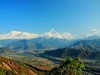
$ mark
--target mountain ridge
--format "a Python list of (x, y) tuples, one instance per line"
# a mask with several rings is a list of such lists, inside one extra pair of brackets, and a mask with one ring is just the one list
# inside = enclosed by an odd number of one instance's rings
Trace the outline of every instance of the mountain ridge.
[(57, 32), (53, 29), (51, 29), (50, 32), (46, 32), (42, 34), (38, 35), (40, 34), (32, 34), (27, 32), (13, 31), (12, 31), (7, 34), (2, 34), (0, 35), (0, 39), (29, 39), (41, 37), (52, 38), (53, 36), (53, 38), (66, 39), (70, 40), (74, 38), (76, 36), (73, 36), (69, 33), (68, 32), (64, 32), (61, 34)]
[(30, 41), (28, 40), (22, 39), (24, 40), (21, 40), (15, 41), (10, 44), (6, 45), (5, 47), (9, 48), (13, 50), (26, 50), (31, 49), (29, 50), (34, 49), (36, 49), (36, 45)]
[(0, 54), (14, 54), (13, 50), (10, 49), (5, 47), (1, 47), (3, 48), (0, 48)]
[(9, 48), (13, 50), (28, 50), (41, 49), (49, 49), (56, 48), (65, 47), (71, 42), (69, 40), (65, 39), (61, 39), (47, 38), (42, 37), (38, 38), (34, 39), (36, 38), (28, 40), (25, 39), (16, 41), (15, 41), (9, 44), (4, 46), (5, 47)]
[(89, 45), (87, 46), (81, 48), (81, 49), (94, 51), (100, 51), (100, 46), (96, 45)]
[(71, 58), (76, 57), (84, 58), (91, 59), (100, 59), (99, 56), (100, 58), (100, 52), (96, 52), (89, 50), (78, 49), (68, 48), (59, 48), (59, 49), (47, 51), (44, 52), (43, 55), (57, 57), (64, 58), (69, 57), (73, 57)]
[(76, 42), (70, 46), (69, 47), (78, 49), (89, 45), (96, 45), (100, 46), (100, 39), (94, 39), (92, 40), (81, 40), (77, 42)]

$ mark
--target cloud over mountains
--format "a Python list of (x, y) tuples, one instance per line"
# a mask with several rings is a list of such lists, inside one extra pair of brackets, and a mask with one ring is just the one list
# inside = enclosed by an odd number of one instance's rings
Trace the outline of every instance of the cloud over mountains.
[(61, 34), (52, 29), (51, 28), (50, 32), (46, 32), (42, 34), (38, 35), (39, 34), (31, 34), (27, 32), (13, 31), (9, 32), (11, 33), (6, 34), (2, 34), (0, 35), (0, 39), (30, 39), (34, 38), (43, 37), (52, 38), (53, 36), (53, 38), (66, 39), (70, 40), (74, 38), (76, 36), (72, 36), (70, 33), (64, 32)]
[(95, 29), (91, 29), (91, 33), (87, 33), (87, 37), (92, 36), (100, 36), (100, 30)]

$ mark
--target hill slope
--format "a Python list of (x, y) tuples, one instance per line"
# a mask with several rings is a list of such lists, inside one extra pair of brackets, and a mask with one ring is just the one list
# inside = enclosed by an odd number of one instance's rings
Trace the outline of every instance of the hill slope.
[(0, 46), (3, 47), (6, 45), (15, 41), (17, 41), (17, 39), (4, 39), (0, 40)]
[(1, 48), (0, 49), (0, 53), (3, 53), (1, 54), (5, 53), (10, 54), (14, 53), (11, 49), (3, 47)]
[(91, 45), (83, 47), (82, 48), (82, 49), (87, 50), (96, 51), (100, 51), (100, 46), (96, 45)]
[(23, 64), (18, 63), (13, 60), (5, 58), (5, 57), (0, 56), (0, 75), (36, 75), (36, 71), (33, 69)]
[(37, 38), (29, 40), (24, 40), (26, 39), (16, 41), (12, 43), (5, 46), (5, 47), (9, 48), (13, 50), (27, 50), (40, 49), (47, 49), (58, 48), (67, 46), (70, 41), (69, 41), (65, 39), (57, 39), (51, 38), (47, 38), (39, 37), (41, 38)]
[(100, 52), (95, 52), (88, 50), (77, 49), (67, 48), (62, 48), (58, 49), (49, 51), (45, 51), (43, 55), (51, 56), (56, 57), (75, 57), (86, 58), (99, 59), (100, 59), (99, 56), (100, 56)]
[(12, 43), (5, 46), (5, 47), (9, 48), (13, 50), (27, 50), (36, 49), (36, 45), (30, 41), (24, 39), (22, 40), (16, 41)]
[(80, 49), (86, 46), (92, 45), (96, 45), (100, 46), (100, 39), (96, 39), (92, 40), (82, 40), (77, 42), (70, 46), (69, 47), (73, 48)]
[[(52, 38), (47, 38), (41, 37), (39, 38), (31, 39), (31, 42), (35, 43), (33, 44), (41, 43), (50, 48), (56, 48), (65, 47), (71, 42), (69, 40), (65, 39), (60, 39), (54, 38), (56, 39)], [(37, 46), (38, 46), (38, 45), (37, 44)]]

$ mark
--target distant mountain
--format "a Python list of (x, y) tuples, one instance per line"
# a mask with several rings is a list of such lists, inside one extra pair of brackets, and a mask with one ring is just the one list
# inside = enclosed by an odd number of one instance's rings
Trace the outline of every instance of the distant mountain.
[(100, 39), (95, 39), (91, 40), (82, 40), (77, 42), (70, 46), (69, 47), (77, 49), (80, 49), (86, 46), (92, 45), (96, 45), (100, 46)]
[(47, 47), (52, 48), (56, 48), (65, 47), (67, 46), (72, 42), (66, 39), (60, 39), (54, 38), (56, 39), (52, 38), (48, 38), (40, 37), (38, 38), (36, 38), (29, 40), (38, 46), (37, 44), (41, 43)]
[(1, 48), (0, 49), (0, 55), (1, 53), (4, 54), (13, 54), (14, 53), (11, 49), (3, 47)]
[(6, 45), (18, 40), (19, 39), (3, 39), (1, 40), (0, 41), (0, 47), (4, 47)]
[(87, 50), (96, 51), (100, 51), (100, 46), (96, 45), (88, 45), (90, 46), (86, 46), (81, 49)]
[(80, 39), (76, 39), (78, 40), (73, 39), (73, 41), (71, 42), (71, 46), (72, 45), (77, 42), (84, 40), (89, 40), (100, 39), (100, 36), (95, 36), (97, 35), (93, 36), (90, 36), (86, 38)]
[(52, 49), (56, 48), (65, 47), (70, 43), (70, 41), (66, 39), (61, 39), (47, 38), (40, 37), (38, 38), (37, 38), (29, 40), (24, 40), (26, 39), (16, 41), (12, 43), (5, 46), (5, 47), (9, 48), (13, 50), (28, 50), (41, 49)]
[(46, 32), (40, 35), (42, 37), (50, 38), (54, 38), (65, 39), (71, 40), (76, 36), (73, 36), (69, 33), (68, 32), (64, 32), (61, 34), (57, 32), (53, 29), (51, 29), (50, 32)]
[(81, 39), (76, 39), (78, 40), (72, 40), (70, 44), (68, 45), (70, 46), (79, 41), (81, 41)]
[(38, 35), (40, 34), (32, 34), (27, 32), (13, 31), (12, 31), (7, 34), (1, 34), (0, 37), (1, 41), (3, 39), (29, 39), (41, 37), (52, 38), (53, 36), (53, 38), (66, 39), (70, 40), (74, 39), (75, 36), (73, 36), (69, 33), (68, 32), (64, 32), (61, 34), (57, 32), (53, 29), (51, 29), (50, 32), (46, 32), (42, 34)]
[(0, 75), (37, 75), (35, 70), (34, 69), (27, 66), (23, 64), (19, 63), (16, 62), (16, 61), (9, 59), (8, 59), (4, 57), (0, 56)]
[(77, 49), (67, 48), (62, 48), (58, 49), (49, 51), (46, 51), (42, 54), (44, 55), (56, 57), (76, 57), (85, 58), (96, 59), (100, 59), (99, 56), (100, 58), (100, 52), (95, 52), (88, 50)]
[(82, 39), (85, 40), (91, 40), (96, 39), (100, 39), (100, 36), (99, 36), (93, 35), (95, 36), (90, 36), (86, 38)]
[(14, 31), (12, 31), (7, 34), (2, 34), (0, 35), (0, 39), (28, 39), (40, 37), (39, 36), (38, 34), (31, 34), (27, 32)]
[(41, 43), (35, 43), (37, 49), (50, 49), (51, 47), (51, 46)]
[(9, 48), (13, 50), (29, 50), (36, 49), (36, 45), (30, 41), (28, 40), (22, 39), (24, 40), (19, 40), (5, 46), (5, 47)]

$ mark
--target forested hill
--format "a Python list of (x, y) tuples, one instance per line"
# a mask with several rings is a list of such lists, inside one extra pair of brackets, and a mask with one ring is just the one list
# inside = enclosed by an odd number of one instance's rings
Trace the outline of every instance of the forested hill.
[(96, 45), (100, 46), (100, 39), (94, 39), (92, 40), (82, 40), (74, 43), (73, 45), (69, 46), (69, 47), (73, 48), (80, 49), (86, 46), (92, 45)]
[(71, 42), (66, 39), (57, 39), (51, 38), (47, 38), (39, 37), (41, 38), (37, 38), (29, 40), (24, 39), (22, 40), (15, 41), (3, 47), (11, 48), (9, 49), (16, 50), (28, 50), (41, 49), (51, 49), (56, 48), (65, 47)]
[(1, 48), (0, 49), (0, 53), (5, 54), (13, 54), (14, 53), (13, 50), (12, 50), (8, 48), (3, 47)]
[(40, 43), (44, 43), (42, 44), (49, 46), (51, 48), (57, 48), (69, 46), (68, 45), (72, 42), (66, 39), (62, 39), (52, 38), (38, 37), (40, 38), (36, 38), (29, 40), (32, 42), (36, 44)]
[(100, 51), (100, 46), (96, 45), (87, 45), (89, 46), (82, 47), (82, 49), (87, 50), (96, 51)]
[(5, 47), (9, 48), (13, 50), (27, 50), (36, 49), (36, 45), (30, 41), (28, 40), (22, 39), (24, 40), (19, 40), (5, 46)]
[(58, 49), (49, 51), (45, 51), (43, 55), (51, 56), (56, 57), (74, 57), (87, 58), (96, 59), (100, 59), (99, 56), (100, 58), (100, 52), (96, 52), (88, 50), (77, 49), (67, 48), (62, 48)]

